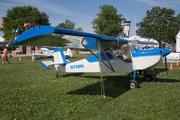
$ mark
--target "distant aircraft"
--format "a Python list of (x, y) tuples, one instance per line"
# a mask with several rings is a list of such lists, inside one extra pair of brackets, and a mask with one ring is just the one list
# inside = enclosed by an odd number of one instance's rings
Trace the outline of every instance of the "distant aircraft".
[[(65, 59), (65, 56), (61, 48), (55, 49), (54, 52), (54, 61), (42, 61), (40, 62), (45, 68), (50, 69), (48, 66), (54, 65), (56, 70), (59, 72), (69, 72), (73, 73), (84, 72), (113, 72), (130, 71), (134, 72), (133, 78), (127, 83), (130, 88), (139, 88), (139, 83), (135, 80), (136, 76), (136, 70), (146, 70), (157, 66), (163, 62), (162, 58), (168, 55), (171, 51), (163, 48), (147, 50), (142, 50), (139, 44), (152, 44), (157, 45), (157, 43), (140, 41), (132, 41), (124, 39), (113, 37), (83, 32), (54, 27), (48, 26), (41, 26), (39, 27), (33, 28), (25, 32), (18, 37), (17, 40), (8, 45), (30, 45), (34, 46), (38, 44), (42, 46), (44, 44), (48, 44), (50, 45), (55, 43), (59, 46), (76, 46), (76, 48), (83, 48), (91, 52), (93, 56), (88, 58), (83, 59), (75, 62)], [(63, 35), (71, 35), (80, 37), (79, 41), (75, 40), (75, 41), (68, 39), (63, 38)], [(145, 80), (152, 80), (152, 76), (144, 72), (145, 74), (143, 78)], [(100, 53), (94, 54), (92, 51), (92, 49), (98, 49)], [(54, 35), (59, 34), (61, 35)]]
[[(58, 48), (57, 47), (55, 48), (50, 47), (48, 48), (41, 48), (39, 49), (43, 52), (41, 53), (36, 53), (35, 56), (39, 56), (43, 57), (44, 56), (53, 56), (54, 53), (54, 49)], [(64, 54), (66, 58), (69, 58), (73, 56), (72, 52), (71, 51), (68, 47), (67, 50), (68, 51), (63, 51)]]

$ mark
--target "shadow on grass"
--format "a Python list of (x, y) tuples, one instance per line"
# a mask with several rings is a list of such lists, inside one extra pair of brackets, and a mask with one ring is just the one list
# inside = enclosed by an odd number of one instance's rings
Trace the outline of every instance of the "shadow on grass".
[(40, 60), (45, 59), (53, 58), (53, 56), (46, 56), (42, 57), (40, 56), (36, 56), (36, 60)]
[(20, 64), (24, 64), (24, 62), (11, 62), (10, 60), (10, 64), (9, 64), (7, 62), (3, 65), (6, 65), (7, 64), (7, 65)]
[(76, 76), (76, 77), (79, 76), (83, 75), (85, 73), (72, 73), (70, 74), (66, 74), (61, 77), (63, 77)]
[[(115, 98), (119, 96), (129, 90), (130, 90), (127, 86), (127, 80), (125, 80), (129, 77), (125, 76), (103, 76), (104, 83), (106, 96), (112, 97)], [(76, 90), (77, 91), (71, 91), (67, 93), (69, 94), (86, 95), (100, 95), (101, 93), (101, 86), (100, 82), (97, 82), (97, 83), (86, 86), (84, 88)], [(94, 78), (99, 79), (99, 76), (82, 76), (80, 77)]]
[[(128, 91), (131, 89), (128, 86), (127, 88), (128, 82), (128, 81), (132, 79), (132, 74), (134, 73), (129, 73), (128, 75), (120, 76), (103, 76), (104, 84), (105, 88), (105, 92), (106, 96), (114, 98), (116, 98)], [(97, 82), (97, 83), (86, 86), (84, 88), (73, 91), (68, 92), (67, 94), (71, 94), (84, 95), (100, 95), (101, 93), (101, 87), (100, 82)], [(154, 78), (154, 81), (152, 82), (161, 82), (165, 83), (180, 82), (180, 81), (173, 79), (164, 79)], [(147, 82), (143, 80), (142, 75), (141, 76), (137, 76), (136, 79), (138, 81), (139, 85), (143, 82)], [(99, 76), (82, 76), (80, 77), (90, 78), (94, 78), (99, 79)], [(68, 74), (68, 76), (72, 76), (72, 74)], [(141, 88), (140, 86), (139, 90)], [(77, 76), (76, 74), (75, 76)]]
[[(159, 74), (163, 72), (166, 72), (166, 68), (156, 68), (154, 69), (155, 75), (156, 76)], [(168, 71), (167, 70), (167, 72), (168, 72)]]

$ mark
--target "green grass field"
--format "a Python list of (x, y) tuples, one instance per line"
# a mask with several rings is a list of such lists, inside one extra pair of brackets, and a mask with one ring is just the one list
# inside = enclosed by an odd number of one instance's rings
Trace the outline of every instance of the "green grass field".
[[(21, 61), (17, 58), (9, 58), (11, 64), (4, 63), (5, 65), (0, 64), (0, 120), (7, 120), (38, 119), (36, 120), (45, 119), (84, 119), (82, 120), (90, 119), (94, 120), (95, 119), (115, 120), (124, 119), (130, 120), (141, 119), (148, 119), (152, 120), (157, 119), (171, 119), (176, 120), (180, 118), (180, 67), (174, 66), (177, 64), (173, 62), (173, 70), (168, 70), (168, 77), (166, 77), (165, 66), (163, 62), (160, 66), (154, 68), (156, 75), (153, 75), (154, 79), (153, 82), (146, 82), (142, 80), (143, 74), (136, 77), (140, 85), (140, 89), (129, 89), (127, 86), (127, 81), (133, 78), (133, 72), (105, 73), (103, 73), (104, 77), (106, 100), (101, 96), (100, 78), (98, 73), (62, 73), (60, 78), (56, 78), (56, 72), (53, 66), (50, 66), (51, 70), (47, 70), (39, 64), (39, 61), (52, 60), (54, 59), (48, 57), (41, 59), (37, 57), (38, 63), (31, 63), (31, 57), (22, 57)], [(75, 55), (70, 60), (75, 61), (89, 56), (91, 55)], [(171, 66), (168, 63), (168, 68)]]

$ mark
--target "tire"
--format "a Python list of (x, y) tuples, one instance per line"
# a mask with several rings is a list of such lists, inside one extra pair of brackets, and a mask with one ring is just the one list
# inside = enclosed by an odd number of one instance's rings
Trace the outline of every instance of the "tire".
[(59, 76), (60, 75), (56, 74), (56, 78), (59, 78)]
[(128, 87), (132, 89), (137, 88), (139, 88), (139, 83), (135, 80), (130, 80), (128, 83)]
[(141, 75), (145, 73), (144, 72), (143, 70), (137, 70), (136, 73), (137, 75)]
[(145, 74), (143, 77), (143, 80), (148, 81), (152, 81), (153, 79), (153, 77), (151, 75), (147, 74), (147, 78)]

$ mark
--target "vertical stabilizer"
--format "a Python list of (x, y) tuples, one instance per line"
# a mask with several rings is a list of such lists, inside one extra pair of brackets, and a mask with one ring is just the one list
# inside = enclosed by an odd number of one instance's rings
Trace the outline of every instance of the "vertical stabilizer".
[(54, 62), (56, 63), (67, 64), (65, 57), (65, 56), (62, 49), (60, 48), (58, 48), (54, 50)]
[(71, 51), (72, 50), (68, 48), (67, 51), (67, 55), (70, 57), (74, 56), (73, 55)]

